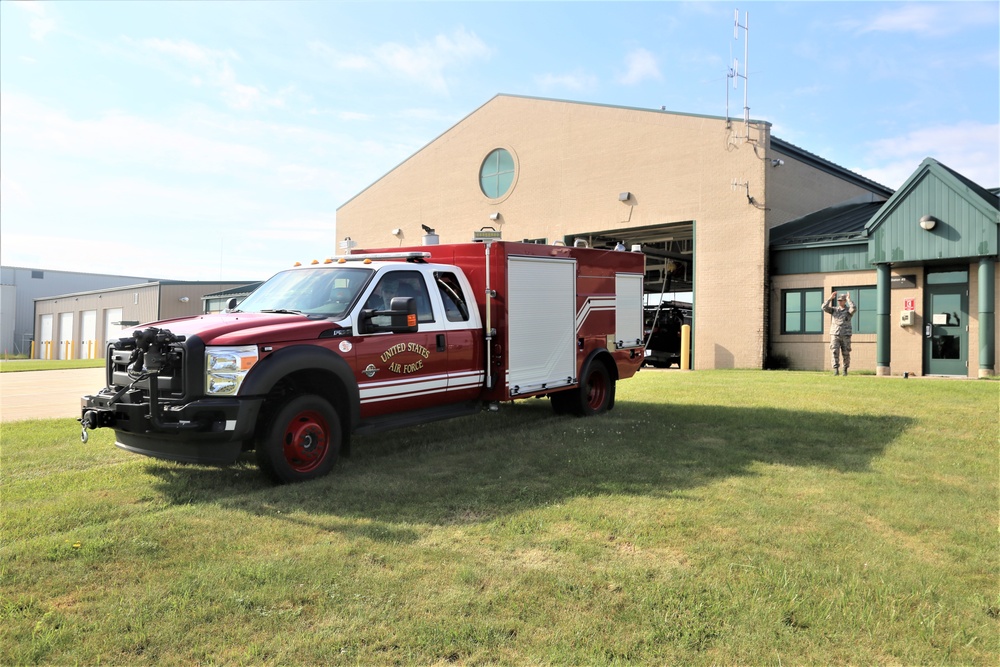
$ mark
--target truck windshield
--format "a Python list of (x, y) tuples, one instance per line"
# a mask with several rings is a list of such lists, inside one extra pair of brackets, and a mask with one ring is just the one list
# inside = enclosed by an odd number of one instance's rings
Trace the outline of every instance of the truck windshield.
[(334, 268), (295, 269), (278, 273), (259, 287), (238, 306), (241, 312), (292, 312), (310, 316), (338, 318), (345, 315), (373, 274), (372, 269), (332, 267)]

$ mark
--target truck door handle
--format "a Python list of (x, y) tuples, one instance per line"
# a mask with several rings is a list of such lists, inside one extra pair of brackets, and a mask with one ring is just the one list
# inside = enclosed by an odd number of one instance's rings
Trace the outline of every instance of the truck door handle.
[(444, 352), (446, 349), (446, 338), (445, 334), (438, 334), (436, 338), (437, 350), (439, 352)]

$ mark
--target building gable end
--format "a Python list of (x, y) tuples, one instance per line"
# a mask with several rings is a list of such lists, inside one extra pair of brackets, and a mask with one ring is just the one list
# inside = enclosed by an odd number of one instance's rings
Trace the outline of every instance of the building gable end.
[[(974, 188), (935, 160), (928, 157), (865, 227), (869, 239), (869, 255), (872, 263), (898, 263), (967, 258), (996, 255), (1000, 239), (997, 207), (982, 196), (983, 190)], [(927, 215), (933, 218), (933, 225), (920, 223)]]

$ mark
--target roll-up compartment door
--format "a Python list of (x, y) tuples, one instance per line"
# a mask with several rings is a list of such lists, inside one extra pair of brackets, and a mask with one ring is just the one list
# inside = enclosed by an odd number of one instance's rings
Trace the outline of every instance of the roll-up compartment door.
[(616, 274), (616, 298), (615, 302), (616, 318), (615, 343), (617, 348), (629, 348), (642, 346), (643, 330), (643, 284), (644, 276), (632, 274)]
[(576, 260), (561, 259), (510, 257), (508, 261), (508, 341), (509, 363), (507, 383), (511, 396), (573, 384), (576, 379), (575, 321), (576, 317)]

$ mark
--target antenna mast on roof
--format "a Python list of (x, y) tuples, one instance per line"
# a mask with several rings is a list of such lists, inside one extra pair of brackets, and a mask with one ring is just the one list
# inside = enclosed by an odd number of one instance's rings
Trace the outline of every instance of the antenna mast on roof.
[[(744, 52), (743, 75), (739, 71), (739, 59), (733, 59), (733, 65), (726, 78), (733, 79), (733, 89), (738, 89), (738, 80), (743, 78), (744, 100), (744, 121), (746, 136), (737, 138), (749, 138), (749, 117), (748, 94), (748, 60), (749, 40), (748, 11), (744, 15), (744, 25), (739, 24), (739, 11), (737, 8), (734, 13), (734, 40), (738, 42), (740, 29), (744, 30)], [(727, 83), (726, 108), (727, 126), (730, 120), (729, 111), (729, 96)]]

